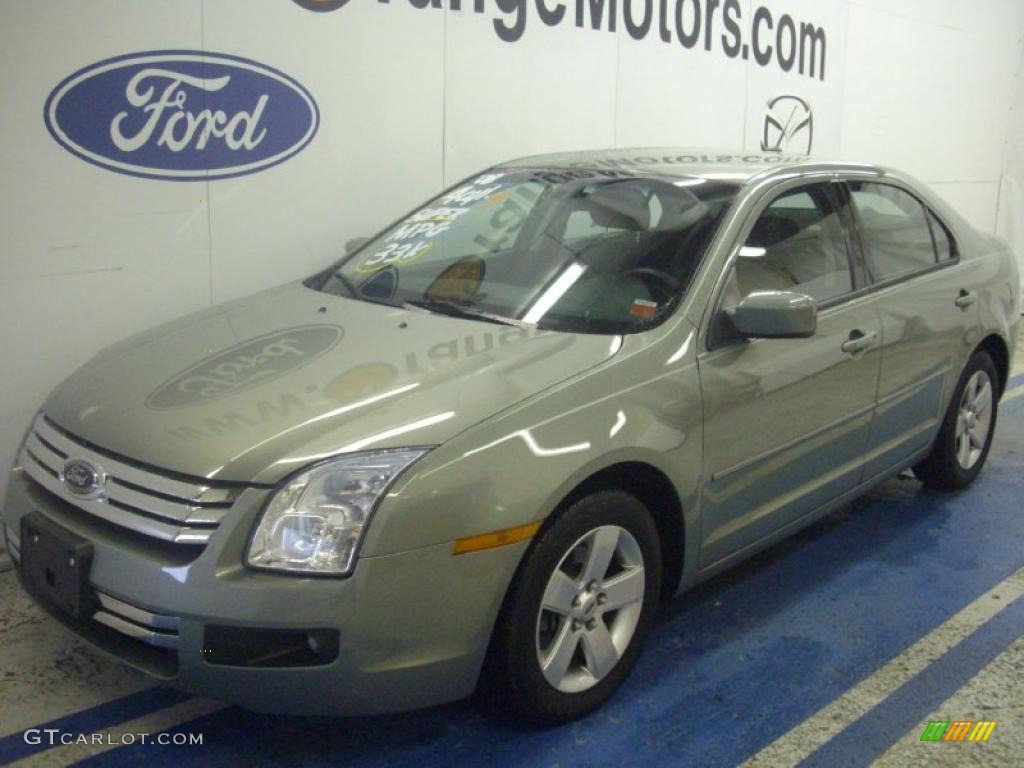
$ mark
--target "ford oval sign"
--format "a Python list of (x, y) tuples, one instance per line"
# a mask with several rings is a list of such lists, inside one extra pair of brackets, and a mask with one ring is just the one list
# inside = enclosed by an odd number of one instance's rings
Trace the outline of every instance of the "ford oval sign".
[(233, 56), (192, 51), (157, 51), (126, 55), (102, 61), (71, 74), (50, 93), (43, 110), (46, 126), (58, 144), (82, 159), (111, 171), (149, 178), (185, 181), (225, 178), (256, 172), (287, 160), (309, 144), (319, 127), (319, 109), (309, 92), (291, 77), (257, 62)]

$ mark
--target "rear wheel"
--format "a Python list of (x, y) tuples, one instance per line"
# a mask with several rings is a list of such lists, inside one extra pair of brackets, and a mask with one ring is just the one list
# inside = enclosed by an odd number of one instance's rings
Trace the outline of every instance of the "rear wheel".
[(916, 476), (927, 486), (947, 490), (960, 489), (970, 484), (980, 472), (988, 455), (995, 428), (998, 408), (999, 378), (994, 364), (987, 352), (976, 352), (969, 361), (958, 383), (932, 451), (927, 458), (913, 468)]
[(582, 498), (559, 514), (534, 541), (506, 600), (494, 638), (493, 656), (494, 686), (492, 690), (522, 718), (539, 725), (553, 725), (574, 720), (598, 708), (613, 695), (629, 673), (652, 626), (659, 596), (661, 561), (657, 530), (649, 512), (638, 499), (622, 491), (602, 491)]

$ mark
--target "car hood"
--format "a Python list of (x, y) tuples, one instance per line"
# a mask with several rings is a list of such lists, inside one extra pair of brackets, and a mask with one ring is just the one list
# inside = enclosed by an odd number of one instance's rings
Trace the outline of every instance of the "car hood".
[(305, 465), (338, 453), (398, 447), (438, 444), (494, 414), (610, 357), (618, 346), (610, 337), (544, 332), (379, 305), (321, 294), (298, 283), (206, 310), (157, 328), (106, 349), (61, 384), (45, 403), (44, 411), (58, 426), (104, 450), (157, 467), (196, 476), (248, 482), (274, 482)]

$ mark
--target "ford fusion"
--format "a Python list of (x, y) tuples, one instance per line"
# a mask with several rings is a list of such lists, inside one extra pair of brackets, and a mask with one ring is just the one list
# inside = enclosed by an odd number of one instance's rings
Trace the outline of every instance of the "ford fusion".
[(775, 156), (729, 156), (646, 150), (536, 157), (500, 165), (459, 183), (311, 277), (185, 317), (104, 350), (51, 393), (27, 432), (11, 476), (3, 512), (6, 542), (25, 588), (62, 623), (102, 650), (171, 685), (259, 710), (299, 713), (371, 714), (421, 707), (486, 691), (538, 724), (578, 718), (609, 699), (634, 667), (661, 601), (749, 556), (908, 467), (931, 488), (959, 489), (974, 481), (985, 463), (1017, 336), (1019, 280), (1012, 255), (914, 181), (888, 169)]

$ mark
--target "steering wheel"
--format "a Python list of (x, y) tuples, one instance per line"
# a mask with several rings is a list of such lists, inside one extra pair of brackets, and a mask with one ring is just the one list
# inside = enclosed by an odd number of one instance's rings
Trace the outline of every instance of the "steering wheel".
[(620, 274), (622, 278), (635, 277), (644, 281), (654, 292), (662, 294), (659, 298), (665, 301), (669, 300), (682, 292), (684, 285), (679, 279), (669, 273), (662, 270), (650, 267), (635, 267)]

